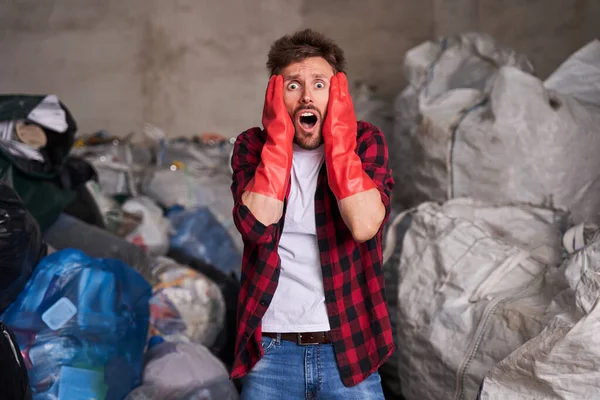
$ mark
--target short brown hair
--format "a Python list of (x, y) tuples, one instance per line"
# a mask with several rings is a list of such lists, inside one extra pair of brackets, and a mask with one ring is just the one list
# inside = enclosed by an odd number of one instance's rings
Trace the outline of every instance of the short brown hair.
[(345, 72), (346, 62), (343, 50), (332, 40), (320, 33), (309, 29), (305, 29), (282, 37), (273, 43), (268, 54), (267, 67), (271, 75), (280, 74), (282, 69), (295, 62), (299, 62), (310, 57), (322, 57), (329, 63), (334, 70), (334, 73), (341, 72)]

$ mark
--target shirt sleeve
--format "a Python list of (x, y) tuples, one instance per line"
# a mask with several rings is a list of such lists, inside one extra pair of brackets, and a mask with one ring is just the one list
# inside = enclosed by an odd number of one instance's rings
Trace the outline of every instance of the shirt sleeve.
[(388, 147), (384, 135), (376, 126), (360, 121), (358, 128), (359, 135), (357, 141), (357, 152), (362, 162), (363, 169), (376, 185), (380, 193), (382, 201), (385, 207), (385, 217), (381, 225), (382, 226), (386, 223), (389, 217), (391, 209), (391, 194), (395, 184), (391, 170), (388, 166)]
[(260, 162), (260, 155), (264, 141), (262, 137), (265, 134), (258, 128), (253, 128), (240, 134), (236, 140), (231, 161), (232, 171), (233, 169), (231, 189), (234, 201), (233, 218), (236, 227), (245, 241), (261, 244), (271, 242), (275, 225), (266, 226), (256, 219), (248, 207), (242, 203), (242, 195), (245, 189), (254, 176), (256, 169)]

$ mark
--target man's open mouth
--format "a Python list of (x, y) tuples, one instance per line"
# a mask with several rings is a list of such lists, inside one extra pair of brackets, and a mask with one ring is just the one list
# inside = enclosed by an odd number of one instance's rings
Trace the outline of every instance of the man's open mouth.
[(297, 112), (297, 119), (302, 128), (307, 131), (311, 131), (316, 125), (319, 119), (318, 114), (315, 112), (307, 110)]

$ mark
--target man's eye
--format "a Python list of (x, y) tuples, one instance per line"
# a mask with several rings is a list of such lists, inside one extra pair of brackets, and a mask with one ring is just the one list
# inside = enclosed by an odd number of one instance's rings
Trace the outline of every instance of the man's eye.
[(299, 88), (299, 85), (295, 83), (292, 83), (288, 85), (288, 89), (293, 90), (295, 90)]
[(322, 82), (317, 82), (315, 85), (315, 86), (317, 89), (321, 89), (325, 88), (325, 84)]

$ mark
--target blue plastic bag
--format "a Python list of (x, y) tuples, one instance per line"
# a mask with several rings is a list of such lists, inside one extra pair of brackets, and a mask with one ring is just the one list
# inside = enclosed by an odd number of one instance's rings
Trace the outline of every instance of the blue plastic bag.
[(208, 208), (204, 207), (188, 210), (178, 207), (174, 207), (167, 214), (176, 233), (170, 237), (170, 247), (180, 251), (189, 256), (214, 266), (221, 271), (227, 274), (234, 273), (238, 278), (241, 267), (241, 257), (233, 241), (226, 230)]
[(35, 400), (42, 399), (76, 400), (93, 398), (122, 400), (133, 388), (140, 384), (149, 322), (149, 302), (152, 287), (134, 270), (119, 260), (90, 258), (79, 250), (66, 249), (52, 254), (42, 260), (22, 292), (1, 317), (14, 332), (27, 364)]

